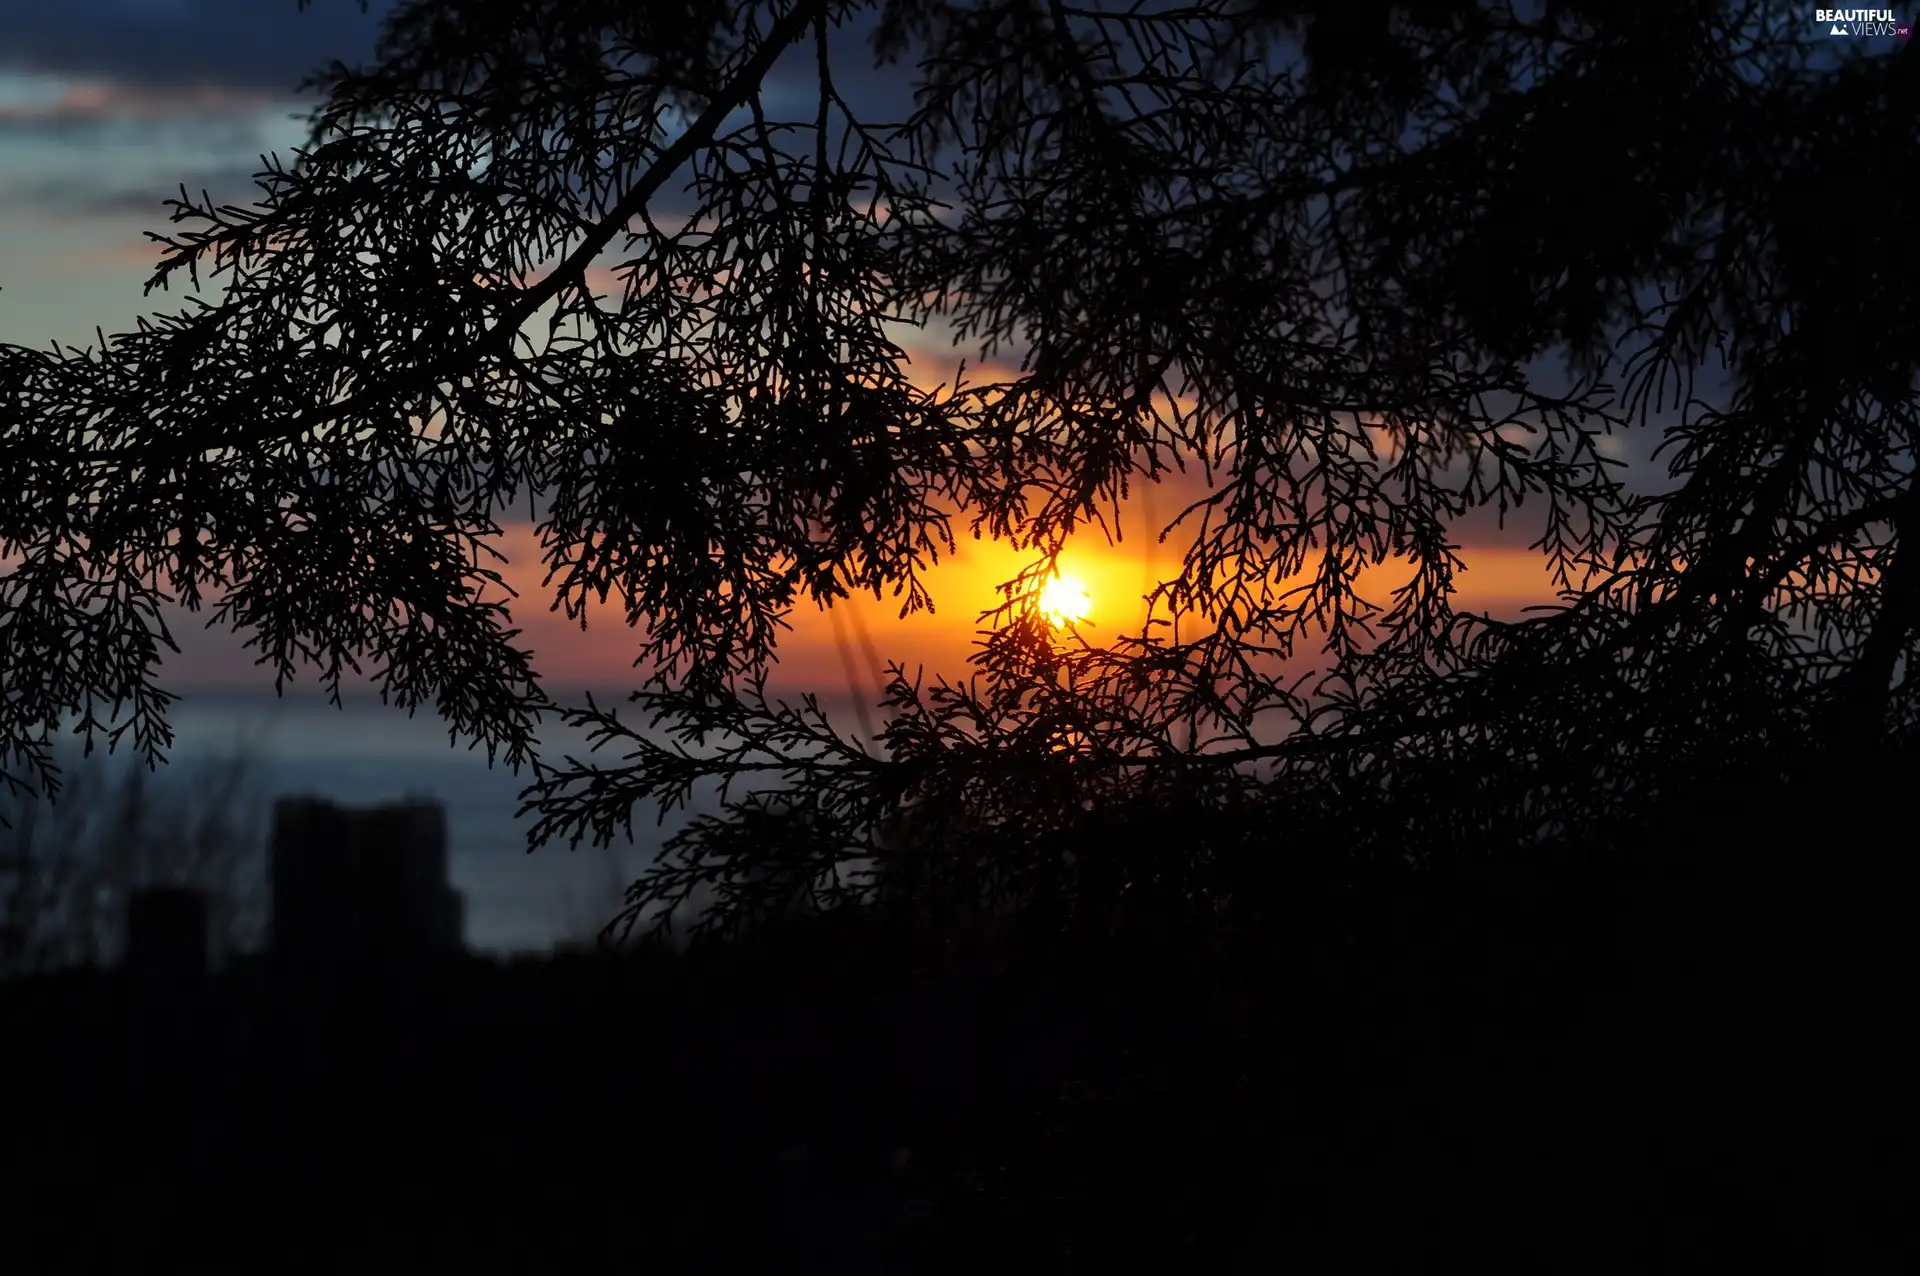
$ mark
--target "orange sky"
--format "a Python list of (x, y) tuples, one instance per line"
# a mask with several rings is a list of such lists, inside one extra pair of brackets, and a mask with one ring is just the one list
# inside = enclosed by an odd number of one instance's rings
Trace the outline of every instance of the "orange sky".
[[(839, 606), (863, 623), (879, 659), (925, 665), (930, 673), (962, 674), (983, 612), (997, 603), (996, 585), (1015, 576), (1030, 559), (1003, 543), (962, 537), (956, 555), (943, 559), (926, 577), (938, 611), (899, 618), (899, 600), (857, 595)], [(541, 589), (541, 555), (531, 525), (516, 523), (498, 545), (510, 560), (501, 573), (522, 595), (514, 607), (515, 620), (553, 694), (569, 699), (585, 689), (617, 690), (638, 682), (631, 668), (637, 646), (616, 601), (591, 608), (587, 630), (550, 609), (552, 594)], [(1091, 624), (1083, 630), (1096, 645), (1124, 633), (1138, 634), (1144, 615), (1143, 596), (1155, 581), (1178, 574), (1180, 556), (1174, 543), (1151, 548), (1135, 501), (1122, 506), (1123, 544), (1109, 547), (1098, 528), (1086, 528), (1071, 541), (1061, 559), (1062, 571), (1080, 580), (1091, 599)], [(1552, 597), (1544, 559), (1523, 547), (1479, 545), (1463, 550), (1469, 569), (1458, 578), (1457, 607), (1506, 614)], [(783, 639), (775, 682), (782, 691), (842, 692), (848, 683), (832, 617), (805, 602), (791, 618), (793, 630)], [(165, 682), (175, 688), (269, 689), (270, 678), (239, 655), (237, 638), (195, 631), (199, 622), (189, 621), (178, 630), (184, 656), (171, 663)], [(1389, 564), (1361, 576), (1361, 592), (1384, 605), (1392, 587), (1407, 578), (1406, 565)], [(1164, 519), (1176, 505), (1165, 492), (1154, 508)], [(871, 672), (856, 642), (848, 641), (863, 677)], [(846, 623), (838, 628), (851, 640), (857, 629)]]
[[(881, 658), (924, 662), (931, 672), (960, 672), (972, 647), (981, 612), (998, 604), (997, 584), (1013, 578), (1034, 559), (1001, 542), (962, 540), (956, 558), (941, 563), (928, 579), (939, 613), (898, 618), (898, 601), (860, 596), (843, 605), (863, 620)], [(1060, 561), (1061, 573), (1078, 579), (1091, 599), (1090, 624), (1082, 627), (1088, 640), (1100, 646), (1118, 636), (1139, 633), (1145, 617), (1144, 597), (1157, 582), (1179, 575), (1182, 544), (1152, 545), (1148, 536), (1127, 534), (1142, 526), (1135, 502), (1122, 507), (1123, 544), (1109, 546), (1099, 528), (1086, 528), (1070, 542)], [(1525, 548), (1481, 547), (1468, 555), (1469, 571), (1462, 576), (1456, 602), (1461, 609), (1508, 613), (1552, 597), (1545, 560)], [(808, 608), (811, 614), (794, 617), (794, 631), (782, 648), (782, 680), (812, 687), (845, 682), (831, 619)], [(1361, 592), (1384, 605), (1390, 590), (1411, 575), (1406, 565), (1388, 565), (1362, 576)], [(1156, 510), (1166, 511), (1172, 503), (1162, 499)], [(571, 664), (570, 650), (559, 658)]]

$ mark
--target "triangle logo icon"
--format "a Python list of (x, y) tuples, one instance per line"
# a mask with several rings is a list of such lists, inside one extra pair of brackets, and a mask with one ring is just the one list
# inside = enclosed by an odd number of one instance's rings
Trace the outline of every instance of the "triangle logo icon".
[(1848, 34), (1837, 22), (1831, 27), (1830, 35), (1844, 35)]

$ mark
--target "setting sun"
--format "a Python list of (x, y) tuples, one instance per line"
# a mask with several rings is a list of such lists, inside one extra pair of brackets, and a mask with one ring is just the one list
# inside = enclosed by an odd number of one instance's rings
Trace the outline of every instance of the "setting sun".
[(1039, 596), (1039, 608), (1052, 624), (1061, 627), (1069, 627), (1086, 619), (1090, 612), (1090, 598), (1084, 586), (1074, 576), (1055, 576), (1046, 584)]

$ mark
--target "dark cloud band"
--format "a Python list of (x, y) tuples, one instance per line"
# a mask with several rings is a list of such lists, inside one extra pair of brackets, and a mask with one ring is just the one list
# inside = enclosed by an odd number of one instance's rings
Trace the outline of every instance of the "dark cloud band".
[(68, 0), (54, 5), (41, 0), (0, 0), (0, 71), (30, 72), (78, 78), (106, 78), (126, 85), (211, 86), (276, 93), (287, 93), (331, 58), (360, 61), (371, 55), (380, 15), (391, 6), (378, 0), (364, 14), (353, 0), (316, 0), (302, 13), (294, 0)]

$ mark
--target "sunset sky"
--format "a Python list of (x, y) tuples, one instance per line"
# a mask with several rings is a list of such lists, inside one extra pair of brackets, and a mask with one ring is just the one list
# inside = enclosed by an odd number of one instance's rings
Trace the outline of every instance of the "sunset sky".
[[(373, 24), (350, 0), (320, 0), (302, 14), (292, 0), (87, 0), (56, 6), (0, 0), (0, 340), (32, 345), (91, 342), (93, 327), (122, 330), (140, 313), (176, 308), (181, 293), (140, 295), (155, 252), (141, 232), (166, 229), (161, 201), (181, 182), (225, 200), (250, 203), (261, 152), (287, 152), (302, 138), (301, 103), (289, 90), (311, 66), (332, 55), (351, 60), (370, 50)], [(952, 670), (965, 660), (981, 610), (995, 603), (994, 585), (1017, 571), (1025, 560), (1002, 544), (969, 541), (932, 579), (939, 615), (898, 620), (896, 602), (863, 598), (855, 604), (882, 654)], [(524, 594), (516, 613), (554, 686), (619, 687), (628, 681), (633, 644), (615, 622), (587, 632), (546, 611), (535, 540), (525, 526), (509, 529), (510, 579)], [(1109, 548), (1096, 528), (1078, 535), (1065, 562), (1091, 594), (1094, 633), (1138, 628), (1147, 585), (1178, 569), (1180, 543), (1152, 547), (1137, 508), (1123, 514), (1124, 545)], [(1545, 596), (1546, 579), (1521, 537), (1493, 535), (1471, 536), (1461, 606), (1504, 611)], [(783, 649), (780, 681), (798, 686), (843, 681), (832, 625), (819, 614), (804, 614)], [(199, 635), (170, 673), (171, 685), (241, 691), (264, 682), (235, 658), (237, 639)], [(929, 334), (903, 329), (915, 379), (930, 387), (951, 377), (958, 353)], [(876, 117), (904, 98), (898, 71), (840, 81), (859, 85)], [(812, 72), (796, 65), (777, 70), (771, 101), (804, 99)], [(1163, 521), (1202, 490), (1190, 480), (1156, 494), (1152, 509)], [(849, 61), (861, 53), (849, 31), (842, 44)]]
[[(157, 253), (141, 232), (167, 229), (161, 201), (183, 183), (222, 202), (249, 203), (262, 152), (287, 152), (303, 138), (302, 103), (291, 91), (302, 75), (329, 57), (357, 60), (370, 50), (374, 21), (349, 0), (317, 0), (305, 14), (290, 0), (0, 0), (0, 340), (18, 344), (93, 343), (93, 329), (126, 330), (138, 314), (179, 308), (182, 294), (140, 293)], [(994, 585), (1016, 574), (1025, 560), (1005, 545), (963, 539), (961, 552), (930, 578), (939, 614), (898, 620), (895, 600), (858, 599), (854, 604), (881, 657), (960, 673), (982, 611), (995, 603)], [(554, 695), (569, 700), (582, 689), (619, 690), (632, 686), (633, 637), (611, 617), (586, 632), (547, 609), (535, 537), (525, 524), (508, 528), (508, 576), (524, 595), (515, 612)], [(1126, 544), (1109, 548), (1095, 529), (1071, 543), (1064, 564), (1089, 593), (1095, 636), (1139, 627), (1146, 588), (1177, 569), (1180, 546), (1151, 547), (1137, 505), (1121, 515)], [(186, 634), (186, 651), (164, 677), (202, 733), (272, 701), (271, 682), (229, 634)], [(1548, 596), (1545, 570), (1520, 533), (1496, 534), (1489, 519), (1459, 530), (1469, 564), (1458, 605), (1507, 613)], [(793, 617), (794, 632), (782, 649), (779, 683), (843, 693), (847, 682), (829, 618), (811, 611)], [(316, 729), (328, 740), (326, 755), (345, 765), (398, 747), (390, 727), (321, 731), (317, 718), (300, 729), (299, 748), (311, 754)], [(910, 70), (895, 69), (838, 78), (870, 119), (898, 118)], [(902, 329), (916, 381), (928, 387), (951, 379), (958, 353), (928, 334)], [(813, 73), (800, 60), (776, 67), (768, 113), (806, 102)], [(1167, 485), (1152, 501), (1162, 521), (1200, 492), (1191, 480)], [(836, 57), (862, 58), (860, 32), (840, 32)], [(355, 781), (339, 789), (344, 796), (375, 796), (376, 781)], [(435, 729), (426, 727), (405, 751), (428, 747)], [(1398, 574), (1389, 566), (1376, 579), (1384, 587)]]

